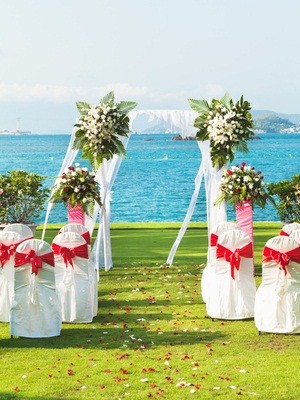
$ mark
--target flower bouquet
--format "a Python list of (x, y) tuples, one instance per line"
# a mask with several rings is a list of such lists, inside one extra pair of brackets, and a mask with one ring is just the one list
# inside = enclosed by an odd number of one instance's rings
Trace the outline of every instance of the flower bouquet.
[(199, 130), (196, 134), (196, 139), (201, 141), (210, 140), (211, 158), (213, 166), (219, 169), (226, 165), (228, 161), (233, 161), (234, 157), (234, 149), (243, 152), (248, 152), (247, 141), (254, 138), (252, 114), (250, 112), (251, 108), (250, 103), (241, 97), (235, 104), (226, 92), (221, 100), (212, 99), (211, 104), (204, 100), (198, 100), (190, 99), (189, 102), (192, 109), (200, 114), (195, 120), (194, 125)]
[(253, 244), (253, 205), (256, 204), (263, 208), (265, 207), (267, 200), (272, 200), (265, 189), (264, 177), (260, 171), (256, 171), (254, 167), (247, 166), (245, 162), (242, 162), (240, 167), (239, 165), (233, 166), (225, 171), (222, 176), (220, 183), (220, 194), (216, 201), (216, 204), (226, 201), (234, 206), (236, 211), (236, 222), (238, 226), (250, 236), (252, 242)]
[(53, 202), (62, 202), (66, 205), (69, 205), (74, 208), (79, 205), (87, 215), (92, 216), (95, 203), (101, 206), (100, 188), (95, 179), (95, 174), (84, 167), (80, 168), (78, 163), (76, 163), (75, 167), (69, 166), (66, 171), (58, 179), (53, 189), (53, 193), (50, 199)]
[(82, 157), (88, 159), (96, 170), (105, 159), (110, 160), (115, 154), (120, 155), (125, 155), (125, 149), (120, 138), (128, 136), (129, 130), (129, 121), (128, 112), (137, 106), (136, 102), (123, 101), (119, 103), (114, 103), (114, 93), (110, 92), (100, 100), (99, 104), (93, 105), (83, 102), (77, 102), (76, 105), (81, 115), (74, 127), (78, 128), (75, 133), (75, 138), (73, 147), (76, 149), (82, 149)]
[(225, 171), (222, 176), (220, 184), (220, 194), (216, 201), (216, 204), (220, 203), (224, 200), (234, 206), (241, 204), (245, 201), (251, 201), (253, 205), (256, 204), (264, 209), (267, 201), (271, 199), (265, 188), (264, 178), (261, 171), (256, 171), (254, 167), (247, 166), (245, 162), (242, 162), (240, 167), (239, 165), (233, 166)]

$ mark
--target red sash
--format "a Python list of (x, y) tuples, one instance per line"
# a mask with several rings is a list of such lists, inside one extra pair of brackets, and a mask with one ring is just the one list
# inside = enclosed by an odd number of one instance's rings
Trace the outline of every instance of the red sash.
[(72, 259), (77, 256), (83, 258), (88, 259), (88, 251), (87, 244), (80, 245), (76, 247), (70, 248), (61, 246), (54, 243), (53, 242), (52, 247), (53, 251), (55, 255), (61, 255), (63, 259), (66, 266), (67, 268), (69, 263), (73, 268), (74, 268)]
[(0, 243), (0, 264), (1, 268), (8, 262), (11, 255), (15, 253), (16, 248), (18, 244), (5, 245), (4, 243)]
[(211, 233), (210, 238), (210, 245), (211, 247), (215, 247), (217, 245), (218, 235), (217, 235), (213, 233)]
[(239, 271), (240, 265), (240, 258), (243, 257), (248, 258), (252, 258), (253, 256), (253, 247), (251, 242), (247, 244), (247, 245), (240, 249), (238, 248), (233, 251), (233, 252), (230, 250), (217, 243), (216, 254), (216, 258), (225, 258), (226, 261), (230, 263), (231, 269), (231, 276), (234, 280), (235, 278), (235, 272), (234, 274), (235, 269)]
[(30, 250), (30, 252), (26, 254), (16, 252), (15, 255), (15, 267), (18, 267), (23, 265), (27, 263), (31, 263), (32, 267), (32, 274), (33, 274), (37, 275), (40, 268), (42, 268), (42, 263), (44, 262), (54, 267), (54, 256), (53, 252), (48, 253), (40, 255), (37, 255), (35, 251), (34, 250)]
[(276, 250), (269, 248), (266, 245), (263, 250), (263, 257), (262, 262), (268, 262), (272, 260), (273, 260), (278, 264), (280, 265), (280, 269), (282, 269), (283, 270), (285, 275), (287, 274), (287, 270), (286, 268), (291, 260), (297, 263), (300, 263), (300, 247), (291, 250), (284, 253), (282, 253)]
[(279, 234), (281, 236), (289, 236), (289, 233), (288, 233), (283, 230), (281, 230)]
[(92, 244), (91, 243), (91, 237), (89, 231), (85, 231), (87, 232), (83, 232), (81, 235), (88, 245)]

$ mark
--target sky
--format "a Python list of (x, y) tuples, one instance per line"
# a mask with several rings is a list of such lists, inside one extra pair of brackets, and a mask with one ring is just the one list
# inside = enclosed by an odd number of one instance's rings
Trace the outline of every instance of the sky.
[(250, 102), (255, 110), (270, 110), (287, 114), (300, 113), (300, 4), (299, 0), (83, 0), (0, 0), (0, 129), (16, 129), (19, 120), (21, 129), (30, 130), (35, 133), (60, 133), (71, 132), (77, 117), (76, 101), (83, 101), (94, 104), (109, 91), (114, 90), (117, 101), (129, 100), (138, 101), (138, 109), (189, 109), (188, 98), (204, 99), (219, 98), (227, 91), (235, 101), (242, 95)]

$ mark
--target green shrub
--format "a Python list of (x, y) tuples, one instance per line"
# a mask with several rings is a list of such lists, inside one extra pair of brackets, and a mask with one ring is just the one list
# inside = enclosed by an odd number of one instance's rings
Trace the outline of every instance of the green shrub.
[(0, 176), (0, 223), (23, 223), (27, 224), (31, 223), (40, 215), (40, 211), (43, 209), (44, 203), (49, 194), (49, 188), (43, 188), (42, 183), (45, 177), (37, 174), (28, 172), (21, 170), (13, 170), (1, 175)]
[(274, 183), (270, 183), (268, 186), (268, 190), (270, 195), (275, 196), (275, 206), (281, 221), (284, 222), (300, 222), (300, 174), (296, 174), (289, 180), (284, 180)]

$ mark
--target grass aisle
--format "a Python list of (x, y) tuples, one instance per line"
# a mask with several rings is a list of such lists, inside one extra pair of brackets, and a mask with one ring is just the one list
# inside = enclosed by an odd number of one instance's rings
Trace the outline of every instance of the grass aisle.
[[(182, 400), (189, 399), (233, 399), (239, 397), (246, 399), (298, 400), (300, 396), (299, 366), (300, 362), (300, 336), (258, 334), (252, 321), (212, 321), (205, 317), (205, 307), (199, 294), (200, 281), (206, 250), (206, 230), (203, 224), (194, 224), (185, 237), (172, 267), (163, 266), (178, 230), (177, 225), (165, 224), (114, 224), (112, 231), (112, 238), (115, 267), (109, 272), (102, 272), (99, 287), (99, 313), (92, 324), (64, 324), (60, 337), (48, 339), (10, 339), (8, 324), (0, 323), (0, 354), (1, 358), (0, 381), (0, 399), (40, 400), (77, 399), (125, 400), (160, 399)], [(256, 224), (255, 231), (256, 255), (256, 265), (258, 273), (262, 246), (268, 238), (278, 233), (279, 224)], [(56, 228), (47, 230), (47, 240), (51, 241), (56, 232)], [(261, 281), (258, 275), (257, 284)]]

